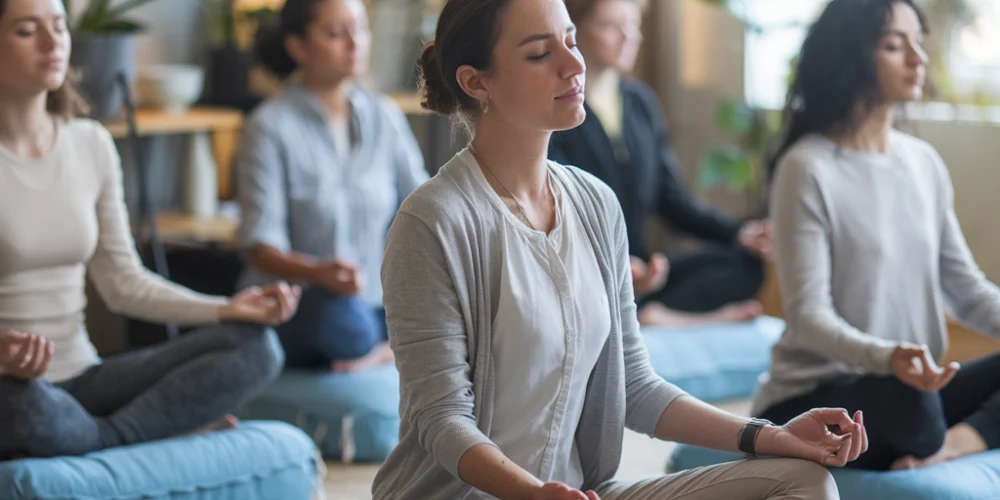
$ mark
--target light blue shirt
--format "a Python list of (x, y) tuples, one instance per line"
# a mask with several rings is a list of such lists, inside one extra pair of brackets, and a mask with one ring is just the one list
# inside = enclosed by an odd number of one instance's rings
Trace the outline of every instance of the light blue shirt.
[[(236, 192), (242, 211), (242, 220), (238, 235), (240, 247), (246, 251), (258, 245), (266, 245), (282, 251), (295, 251), (323, 259), (344, 258), (358, 263), (364, 276), (362, 298), (375, 305), (381, 304), (382, 292), (379, 274), (388, 227), (402, 201), (428, 178), (422, 155), (404, 114), (389, 98), (357, 87), (350, 91), (352, 151), (340, 152), (332, 133), (328, 113), (314, 94), (300, 84), (292, 83), (280, 94), (263, 104), (249, 117), (234, 165)], [(274, 281), (275, 277), (249, 267), (239, 283), (242, 287)]]

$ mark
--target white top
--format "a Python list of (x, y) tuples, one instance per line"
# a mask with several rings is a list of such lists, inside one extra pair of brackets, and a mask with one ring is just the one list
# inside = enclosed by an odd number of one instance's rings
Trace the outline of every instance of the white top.
[(350, 120), (348, 116), (330, 118), (330, 129), (334, 144), (335, 153), (341, 162), (345, 162), (352, 152), (352, 146), (350, 124)]
[(490, 438), (512, 461), (544, 481), (561, 481), (580, 488), (584, 481), (575, 435), (583, 409), (588, 381), (611, 329), (608, 300), (594, 251), (579, 215), (559, 193), (565, 188), (555, 181), (551, 184), (556, 200), (557, 224), (549, 234), (533, 230), (516, 217), (490, 187), (482, 170), (473, 164), (478, 179), (490, 194), (492, 204), (503, 216), (500, 245), (503, 255), (499, 303), (493, 325), (493, 343), (496, 377), (495, 410)]
[(757, 414), (774, 404), (813, 390), (821, 381), (844, 374), (889, 374), (889, 356), (901, 341), (928, 345), (934, 358), (940, 361), (947, 348), (946, 306), (964, 323), (1000, 338), (1000, 290), (983, 275), (971, 255), (954, 212), (954, 195), (947, 167), (930, 144), (895, 130), (890, 136), (887, 154), (874, 154), (844, 149), (822, 136), (808, 136), (793, 146), (779, 163), (773, 188), (771, 210), (775, 225), (775, 254), (787, 329), (775, 347), (769, 376), (765, 377), (753, 411)]
[(54, 343), (54, 354), (45, 378), (55, 382), (71, 378), (100, 361), (83, 324), (86, 304), (85, 275), (89, 277), (109, 308), (117, 313), (156, 322), (205, 323), (217, 321), (218, 308), (226, 300), (196, 293), (167, 281), (145, 269), (136, 253), (124, 200), (120, 162), (115, 145), (109, 133), (99, 123), (89, 120), (60, 121), (55, 146), (40, 158), (21, 158), (0, 145), (0, 331), (16, 330), (43, 335)]

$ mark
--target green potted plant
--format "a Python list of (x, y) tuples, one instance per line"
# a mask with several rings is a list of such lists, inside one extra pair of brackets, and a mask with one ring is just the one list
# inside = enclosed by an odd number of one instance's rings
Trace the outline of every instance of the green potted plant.
[[(80, 76), (80, 91), (91, 107), (93, 118), (104, 119), (119, 117), (124, 100), (124, 93), (118, 76), (124, 74), (130, 85), (135, 76), (135, 37), (145, 29), (145, 25), (126, 17), (133, 10), (154, 0), (123, 0), (114, 3), (110, 0), (89, 0), (69, 28), (74, 43), (70, 61)], [(74, 13), (72, 0), (62, 0), (67, 13)]]

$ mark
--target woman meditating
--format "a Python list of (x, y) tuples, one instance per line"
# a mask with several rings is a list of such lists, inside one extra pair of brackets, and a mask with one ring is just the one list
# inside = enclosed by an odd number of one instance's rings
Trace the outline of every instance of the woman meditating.
[(773, 352), (773, 367), (755, 402), (754, 413), (780, 425), (812, 406), (845, 406), (863, 410), (872, 436), (869, 452), (850, 466), (878, 470), (924, 466), (1000, 447), (1000, 355), (959, 366), (954, 363), (939, 367), (947, 347), (946, 308), (971, 327), (1000, 337), (1000, 290), (986, 279), (972, 258), (954, 211), (954, 193), (947, 168), (930, 144), (893, 129), (898, 106), (921, 99), (928, 60), (922, 46), (926, 22), (918, 6), (912, 0), (834, 0), (829, 4), (806, 38), (786, 111), (785, 138), (776, 157), (772, 206), (776, 227), (776, 258), (787, 328)]
[[(120, 161), (110, 134), (97, 122), (73, 117), (79, 103), (67, 78), (70, 39), (62, 3), (54, 0), (0, 0), (0, 129), (0, 458), (76, 455), (112, 447), (152, 441), (208, 428), (230, 427), (236, 422), (229, 414), (278, 375), (283, 357), (273, 332), (265, 326), (284, 322), (295, 312), (299, 291), (283, 284), (253, 288), (230, 299), (203, 295), (166, 281), (144, 268), (135, 249), (124, 199)], [(169, 342), (101, 360), (84, 327), (85, 274), (113, 312), (146, 320), (204, 326)]]
[[(546, 160), (550, 134), (579, 125), (584, 120), (585, 64), (576, 46), (576, 31), (562, 0), (450, 0), (444, 5), (433, 40), (427, 44), (420, 60), (425, 108), (459, 118), (471, 126), (472, 142), (405, 201), (391, 227), (382, 271), (389, 339), (400, 375), (401, 415), (400, 442), (375, 477), (372, 496), (379, 500), (482, 498), (566, 500), (759, 499), (837, 499), (837, 487), (823, 465), (840, 466), (859, 457), (867, 440), (860, 413), (852, 417), (843, 409), (811, 409), (785, 426), (772, 426), (723, 412), (687, 395), (655, 374), (639, 334), (624, 219), (614, 192), (590, 174)], [(641, 481), (616, 481), (625, 427), (661, 439), (782, 458), (744, 461)]]
[(367, 63), (370, 41), (365, 6), (361, 0), (288, 0), (281, 10), (279, 23), (261, 33), (256, 52), (261, 63), (288, 83), (281, 93), (262, 105), (248, 121), (236, 162), (237, 192), (243, 215), (239, 236), (249, 264), (240, 286), (253, 286), (279, 278), (303, 284), (305, 289), (298, 314), (277, 330), (290, 366), (352, 371), (392, 361), (386, 340), (379, 273), (388, 225), (403, 199), (427, 178), (423, 158), (405, 116), (389, 98), (366, 89), (357, 82)]
[[(642, 36), (641, 19), (646, 0), (566, 0), (567, 9), (579, 32), (579, 49), (587, 63), (587, 89), (584, 105), (588, 115), (579, 127), (554, 133), (550, 145), (550, 159), (587, 170), (610, 186), (621, 204), (627, 227), (634, 285), (639, 303), (639, 316), (641, 324), (674, 326), (753, 319), (761, 313), (761, 305), (754, 299), (764, 282), (763, 257), (771, 250), (770, 222), (753, 220), (740, 223), (696, 201), (681, 181), (679, 161), (669, 147), (667, 127), (659, 101), (648, 85), (627, 76), (633, 70)], [(677, 229), (694, 236), (704, 243), (699, 249), (669, 258), (650, 249), (646, 232), (649, 220), (656, 214)]]

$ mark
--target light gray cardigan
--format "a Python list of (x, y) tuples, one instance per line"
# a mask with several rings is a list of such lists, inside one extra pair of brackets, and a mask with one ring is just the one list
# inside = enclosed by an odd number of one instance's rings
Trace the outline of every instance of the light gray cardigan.
[[(502, 255), (499, 243), (500, 218), (473, 176), (478, 165), (466, 149), (446, 164), (432, 180), (420, 187), (403, 204), (389, 232), (382, 274), (389, 339), (400, 375), (401, 412), (400, 442), (379, 471), (372, 486), (375, 500), (447, 500), (478, 497), (474, 489), (457, 478), (458, 462), (465, 452), (477, 444), (488, 443), (494, 404), (494, 380), (492, 326), (499, 296)], [(576, 435), (587, 489), (612, 479), (619, 467), (624, 427), (650, 435), (667, 406), (684, 392), (657, 376), (649, 365), (648, 354), (639, 333), (624, 218), (614, 192), (596, 178), (576, 168), (550, 163), (550, 172), (560, 180), (568, 200), (579, 213), (596, 254), (610, 304), (611, 332), (589, 381), (584, 409)]]

